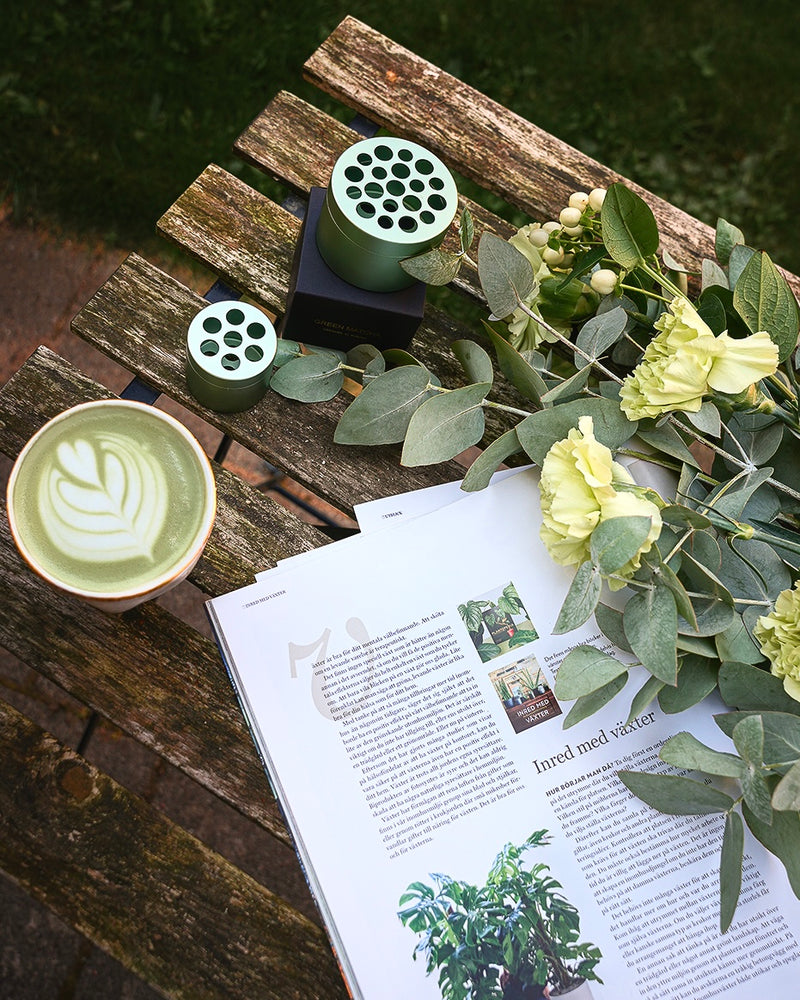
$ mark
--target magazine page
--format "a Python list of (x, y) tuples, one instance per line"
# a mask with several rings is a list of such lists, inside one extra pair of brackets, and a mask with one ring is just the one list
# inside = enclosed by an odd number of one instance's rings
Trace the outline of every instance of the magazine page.
[[(221, 649), (354, 997), (370, 1000), (441, 999), (438, 967), (427, 973), (414, 920), (400, 921), (423, 885), (433, 894), (447, 879), (481, 888), (500, 851), (534, 840), (518, 857), (528, 871), (543, 865), (580, 921), (578, 941), (597, 961), (593, 971), (603, 982), (589, 981), (572, 998), (751, 998), (758, 991), (793, 988), (800, 970), (800, 905), (788, 886), (784, 868), (750, 838), (747, 843), (742, 898), (728, 933), (720, 935), (718, 910), (719, 816), (665, 816), (630, 795), (615, 775), (618, 768), (670, 771), (657, 756), (662, 742), (689, 722), (697, 738), (724, 751), (729, 746), (704, 707), (696, 719), (662, 716), (655, 702), (627, 725), (628, 705), (646, 675), (634, 667), (626, 690), (600, 712), (569, 729), (552, 687), (562, 658), (578, 643), (603, 641), (592, 622), (565, 637), (550, 634), (572, 575), (554, 564), (538, 539), (536, 472), (528, 470), (410, 521), (322, 548), (319, 558), (280, 568), (251, 586), (208, 602)], [(518, 613), (497, 614), (505, 594)]]

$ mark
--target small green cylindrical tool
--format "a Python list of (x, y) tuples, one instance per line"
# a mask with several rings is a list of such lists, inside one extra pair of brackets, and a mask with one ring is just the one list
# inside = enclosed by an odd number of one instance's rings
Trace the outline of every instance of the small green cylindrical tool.
[(438, 246), (456, 214), (458, 201), (456, 185), (449, 171), (437, 157), (416, 143), (394, 137), (378, 137), (359, 141), (342, 153), (333, 169), (316, 232), (317, 245), (328, 267), (345, 280), (361, 288), (382, 292), (395, 291), (408, 286), (415, 280), (400, 267), (399, 261)]
[(204, 308), (193, 319), (187, 332), (187, 384), (194, 398), (203, 405), (217, 412), (236, 412), (250, 408), (265, 394), (272, 361), (276, 353), (277, 339), (273, 324), (261, 310), (250, 304), (230, 300), (214, 303)]

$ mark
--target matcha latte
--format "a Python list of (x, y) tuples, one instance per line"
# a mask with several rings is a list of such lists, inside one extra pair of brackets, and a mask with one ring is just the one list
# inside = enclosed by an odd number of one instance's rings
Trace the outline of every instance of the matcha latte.
[(185, 577), (198, 558), (212, 526), (215, 509), (214, 480), (207, 457), (191, 434), (176, 419), (146, 404), (113, 400), (76, 406), (50, 421), (29, 441), (12, 470), (8, 490), (9, 521), (18, 549), (34, 570), (57, 587), (120, 611), (164, 591)]

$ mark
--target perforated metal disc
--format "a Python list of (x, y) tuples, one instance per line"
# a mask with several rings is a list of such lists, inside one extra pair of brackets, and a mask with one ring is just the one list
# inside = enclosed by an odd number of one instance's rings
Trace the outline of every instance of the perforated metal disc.
[(340, 156), (333, 169), (317, 233), (319, 248), (328, 265), (347, 280), (366, 288), (385, 289), (390, 275), (403, 286), (411, 281), (396, 262), (438, 245), (454, 218), (459, 204), (456, 185), (447, 167), (433, 154), (416, 143), (393, 137), (377, 137), (355, 143)]
[(250, 304), (233, 301), (223, 301), (206, 306), (193, 319), (187, 332), (187, 381), (191, 392), (200, 403), (219, 412), (233, 412), (248, 408), (260, 399), (266, 390), (266, 377), (276, 352), (277, 338), (273, 324), (263, 312)]

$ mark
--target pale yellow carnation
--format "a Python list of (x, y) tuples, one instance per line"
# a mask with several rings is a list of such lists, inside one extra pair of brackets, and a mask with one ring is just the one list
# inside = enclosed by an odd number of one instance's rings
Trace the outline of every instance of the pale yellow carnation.
[(654, 418), (673, 411), (698, 412), (704, 398), (715, 391), (731, 395), (740, 393), (759, 380), (775, 372), (778, 362), (778, 349), (767, 333), (761, 332), (739, 339), (730, 337), (726, 332), (716, 337), (687, 299), (676, 297), (655, 324), (659, 332), (648, 345), (638, 366), (623, 382), (620, 394), (621, 408), (630, 419)]
[[(590, 558), (591, 535), (598, 524), (613, 517), (642, 516), (651, 518), (651, 530), (636, 556), (618, 572), (617, 576), (627, 579), (639, 568), (641, 556), (648, 552), (660, 534), (662, 523), (658, 508), (654, 503), (635, 492), (623, 488), (636, 485), (627, 470), (613, 459), (611, 451), (594, 438), (592, 417), (580, 417), (578, 428), (571, 429), (568, 436), (551, 447), (543, 462), (540, 480), (540, 493), (543, 519), (540, 536), (554, 561), (562, 565), (579, 565)], [(624, 587), (624, 580), (609, 580), (612, 590)]]
[(767, 615), (759, 618), (754, 629), (754, 635), (759, 644), (761, 651), (770, 661), (772, 674), (783, 679), (784, 690), (795, 700), (800, 701), (800, 591), (797, 583), (793, 590), (785, 590), (780, 593), (771, 612)]

